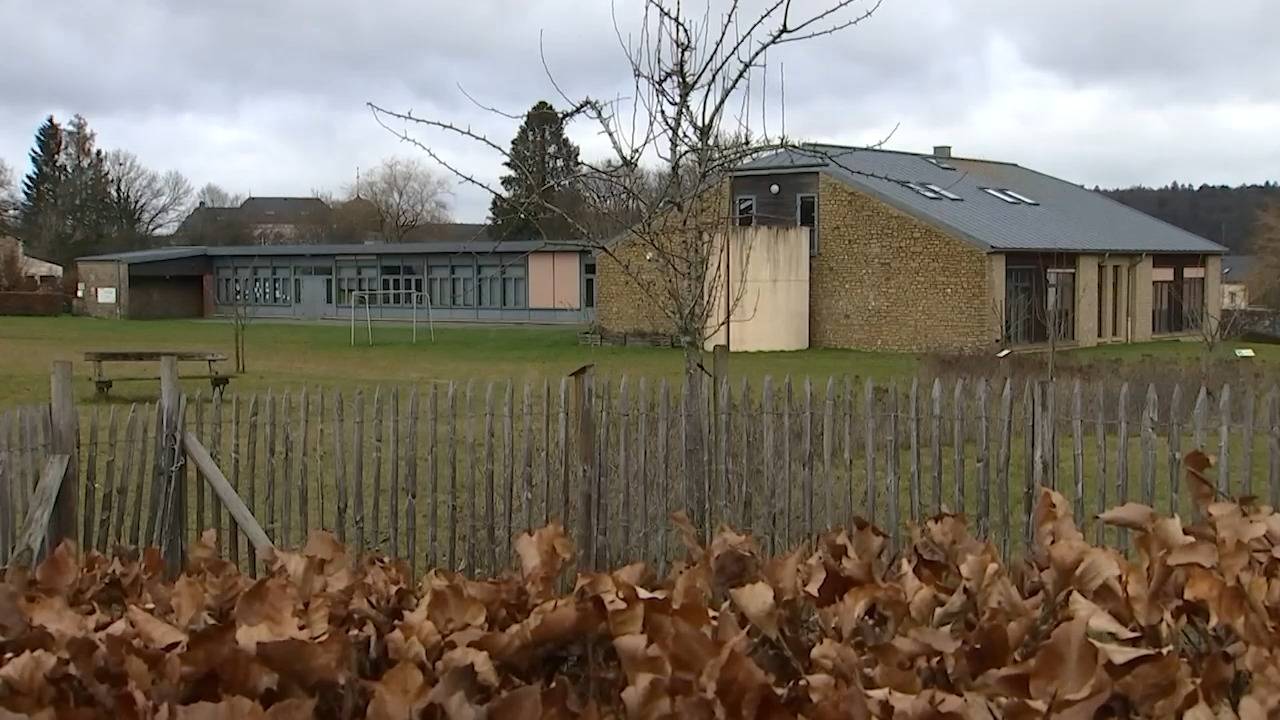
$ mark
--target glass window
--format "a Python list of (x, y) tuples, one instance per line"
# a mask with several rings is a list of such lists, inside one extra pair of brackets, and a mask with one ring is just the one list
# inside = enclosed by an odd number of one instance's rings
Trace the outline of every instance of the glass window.
[(591, 276), (585, 277), (584, 300), (584, 305), (588, 308), (595, 308), (595, 277)]
[(1034, 321), (1034, 284), (1036, 273), (1035, 268), (1007, 268), (1006, 274), (1005, 325), (1004, 332), (1006, 341), (1011, 344), (1024, 344), (1035, 342)]
[(1046, 316), (1051, 324), (1047, 330), (1053, 333), (1052, 337), (1058, 340), (1074, 340), (1075, 322), (1075, 271), (1055, 269), (1047, 271), (1047, 297)]
[(738, 226), (750, 226), (754, 224), (756, 212), (756, 203), (755, 196), (738, 196), (735, 201), (735, 213), (736, 221)]
[(817, 196), (812, 194), (802, 194), (797, 197), (797, 225), (804, 228), (808, 228), (810, 255), (817, 255), (818, 251), (817, 224)]

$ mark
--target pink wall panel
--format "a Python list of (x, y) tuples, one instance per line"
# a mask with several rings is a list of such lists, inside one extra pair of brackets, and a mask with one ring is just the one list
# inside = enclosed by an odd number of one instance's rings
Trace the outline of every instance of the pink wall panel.
[(554, 307), (561, 309), (578, 309), (581, 305), (580, 291), (581, 287), (580, 271), (581, 263), (578, 253), (568, 252), (554, 252), (555, 282)]
[(528, 304), (531, 309), (550, 309), (555, 307), (555, 266), (553, 253), (542, 253), (536, 252), (529, 255), (528, 260)]

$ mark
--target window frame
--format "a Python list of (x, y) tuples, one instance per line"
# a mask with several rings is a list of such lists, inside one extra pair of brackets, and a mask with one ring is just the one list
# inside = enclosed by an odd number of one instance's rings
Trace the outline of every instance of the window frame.
[[(735, 225), (739, 227), (750, 227), (756, 225), (757, 211), (758, 206), (756, 194), (735, 195), (734, 204), (734, 209)], [(742, 213), (744, 200), (750, 202), (750, 213), (746, 214)]]
[[(818, 234), (818, 228), (820, 208), (819, 197), (817, 193), (797, 193), (796, 198), (796, 219), (797, 227), (809, 227), (809, 252), (811, 257), (818, 256), (820, 248)], [(803, 221), (803, 202), (808, 199), (813, 199), (812, 225), (805, 225)]]

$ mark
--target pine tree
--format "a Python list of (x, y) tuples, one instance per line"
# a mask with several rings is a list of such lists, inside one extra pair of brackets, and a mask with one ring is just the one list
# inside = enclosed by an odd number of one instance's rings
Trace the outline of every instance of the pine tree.
[(31, 169), (22, 182), (22, 197), (18, 212), (18, 223), (20, 232), (32, 251), (52, 255), (57, 245), (63, 223), (62, 213), (59, 204), (66, 175), (63, 153), (64, 138), (62, 128), (51, 114), (36, 132), (35, 144), (29, 154)]
[(563, 118), (550, 103), (541, 100), (531, 108), (512, 142), (509, 160), (505, 164), (509, 172), (500, 179), (504, 196), (493, 198), (490, 210), (490, 220), (495, 237), (512, 240), (539, 239), (555, 240), (575, 238), (577, 234), (564, 214), (573, 217), (577, 209), (579, 196), (574, 178), (578, 171), (579, 149), (567, 137)]

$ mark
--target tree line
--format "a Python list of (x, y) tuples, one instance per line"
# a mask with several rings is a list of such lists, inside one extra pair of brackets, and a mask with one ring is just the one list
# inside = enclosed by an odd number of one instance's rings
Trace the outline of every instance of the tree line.
[(1107, 190), (1095, 189), (1124, 204), (1183, 229), (1224, 245), (1233, 253), (1255, 253), (1264, 227), (1263, 214), (1272, 206), (1280, 204), (1280, 183), (1269, 181), (1262, 184), (1247, 184), (1234, 187), (1204, 184), (1197, 186), (1175, 182), (1159, 188), (1140, 186)]

